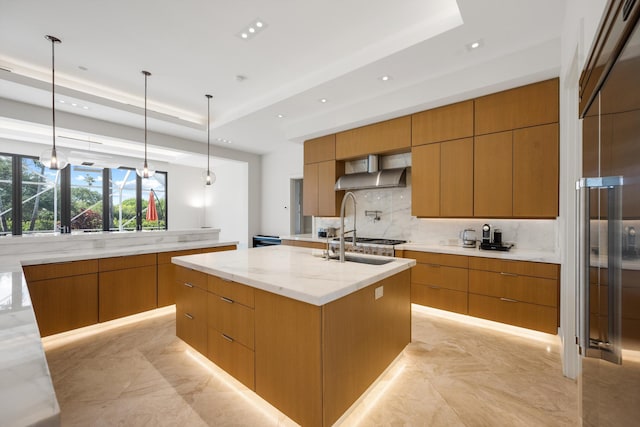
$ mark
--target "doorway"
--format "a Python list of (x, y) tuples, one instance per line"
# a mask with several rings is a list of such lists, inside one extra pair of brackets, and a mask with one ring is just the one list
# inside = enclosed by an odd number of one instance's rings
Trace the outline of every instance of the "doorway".
[(292, 235), (304, 234), (308, 234), (312, 233), (312, 216), (303, 216), (303, 179), (299, 178), (290, 179), (290, 192), (291, 196), (290, 207), (291, 205), (290, 214), (290, 231)]

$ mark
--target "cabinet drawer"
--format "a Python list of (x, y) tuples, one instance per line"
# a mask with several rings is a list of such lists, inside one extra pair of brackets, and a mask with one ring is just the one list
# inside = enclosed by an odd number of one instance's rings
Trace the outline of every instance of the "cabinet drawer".
[(558, 289), (557, 280), (525, 276), (515, 275), (508, 273), (499, 273), (474, 270), (469, 270), (469, 292), (477, 294), (509, 299), (554, 307), (558, 307)]
[(208, 290), (220, 296), (225, 297), (233, 301), (252, 308), (254, 307), (254, 289), (248, 286), (214, 276), (208, 275)]
[(468, 258), (470, 257), (464, 256), (436, 253), (405, 250), (404, 253), (404, 257), (414, 259), (419, 263), (438, 265), (453, 267), (468, 268), (469, 263)]
[(450, 267), (433, 264), (426, 264), (418, 263), (411, 271), (411, 279), (412, 283), (434, 286), (442, 288), (467, 292), (468, 288), (468, 270), (463, 268)]
[(212, 328), (208, 328), (208, 358), (228, 373), (237, 379), (250, 389), (255, 390), (255, 353), (248, 348)]
[(468, 312), (467, 301), (467, 292), (451, 290), (431, 285), (426, 285), (411, 283), (411, 302), (417, 304), (428, 306), (444, 310), (465, 314)]
[(176, 310), (185, 313), (187, 313), (194, 318), (199, 319), (206, 323), (207, 309), (207, 301), (208, 293), (204, 290), (187, 283), (181, 283), (177, 282), (175, 290), (176, 298)]
[(157, 264), (157, 258), (155, 253), (147, 254), (138, 255), (104, 258), (98, 259), (99, 269), (100, 272), (105, 271), (117, 270), (131, 268), (155, 265)]
[(206, 314), (206, 291), (194, 288), (192, 298), (204, 301), (204, 305), (198, 302), (194, 302), (191, 306), (189, 310), (182, 310), (190, 304), (177, 304), (176, 313), (176, 335), (199, 352), (202, 354), (206, 354), (208, 350), (207, 339), (207, 322), (205, 314), (201, 315), (198, 314), (199, 310)]
[(207, 289), (207, 280), (208, 275), (204, 273), (191, 269), (176, 265), (176, 271), (175, 273), (177, 282), (181, 284), (190, 284), (194, 286), (198, 287), (202, 289)]
[(87, 274), (98, 272), (98, 260), (92, 259), (93, 260), (72, 261), (68, 262), (54, 263), (36, 265), (24, 266), (23, 269), (26, 280), (29, 282), (37, 280), (41, 280)]
[(552, 279), (558, 279), (559, 275), (559, 265), (555, 264), (521, 261), (505, 260), (489, 258), (475, 257), (470, 257), (469, 264), (470, 269), (509, 273), (514, 274), (528, 276), (540, 277)]
[(208, 326), (222, 333), (249, 348), (254, 350), (254, 310), (246, 306), (234, 302), (224, 297), (214, 294), (208, 293)]
[(558, 312), (556, 308), (545, 306), (521, 302), (504, 301), (499, 298), (473, 294), (469, 293), (469, 315), (499, 322), (536, 330), (552, 334), (557, 334), (558, 320)]

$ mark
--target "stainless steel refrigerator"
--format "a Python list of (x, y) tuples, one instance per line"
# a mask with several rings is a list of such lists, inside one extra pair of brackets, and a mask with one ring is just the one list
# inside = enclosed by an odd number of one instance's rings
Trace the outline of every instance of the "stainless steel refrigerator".
[(583, 122), (583, 177), (576, 185), (579, 216), (579, 250), (578, 323), (577, 340), (581, 356), (582, 367), (579, 379), (582, 419), (584, 426), (640, 426), (640, 27), (638, 23), (640, 0), (610, 0), (600, 24), (600, 29), (581, 79), (580, 109)]

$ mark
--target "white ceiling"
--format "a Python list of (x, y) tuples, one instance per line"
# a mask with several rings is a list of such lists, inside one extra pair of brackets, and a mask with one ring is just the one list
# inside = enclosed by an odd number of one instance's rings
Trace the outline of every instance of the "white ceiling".
[[(51, 45), (43, 36), (50, 33), (63, 40), (56, 48), (56, 99), (64, 99), (66, 104), (56, 103), (56, 110), (142, 128), (144, 84), (143, 69), (153, 73), (148, 82), (149, 130), (206, 143), (206, 93), (212, 93), (212, 143), (259, 154), (274, 151), (288, 141), (297, 141), (414, 111), (550, 76), (559, 71), (559, 40), (566, 1), (549, 0), (385, 0), (153, 0), (59, 0), (55, 2), (0, 0), (0, 66), (12, 72), (0, 71), (0, 97), (42, 107), (50, 107)], [(250, 41), (242, 40), (237, 34), (258, 17), (268, 26)], [(465, 45), (481, 39), (482, 47), (471, 52)], [(384, 74), (393, 77), (385, 83), (378, 78)], [(0, 120), (0, 136), (8, 137)], [(220, 142), (217, 138), (232, 140), (231, 144)], [(17, 131), (13, 126), (9, 133), (14, 138)]]

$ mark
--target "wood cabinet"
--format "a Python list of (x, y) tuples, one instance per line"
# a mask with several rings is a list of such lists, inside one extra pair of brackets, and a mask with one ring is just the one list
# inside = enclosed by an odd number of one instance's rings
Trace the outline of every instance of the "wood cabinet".
[(157, 253), (157, 306), (162, 307), (175, 304), (176, 282), (176, 265), (171, 263), (171, 258), (173, 257), (212, 252), (232, 250), (236, 249), (235, 245), (215, 247), (164, 252)]
[(304, 148), (304, 164), (315, 163), (331, 160), (335, 160), (335, 144), (336, 138), (335, 134), (333, 134), (305, 141)]
[(199, 352), (206, 355), (208, 347), (207, 326), (207, 275), (203, 273), (180, 266), (176, 266), (176, 335)]
[(303, 247), (317, 249), (326, 249), (327, 247), (326, 243), (305, 241), (298, 240), (282, 239), (281, 242), (284, 245), (294, 246), (299, 247)]
[(559, 323), (559, 265), (552, 264), (479, 258), (474, 257), (469, 260), (469, 315), (553, 334), (557, 334), (557, 330)]
[(344, 191), (334, 191), (336, 180), (344, 173), (344, 163), (335, 161), (336, 144), (334, 135), (327, 136), (305, 141), (304, 150), (303, 191), (303, 215), (310, 216), (339, 216), (339, 207)]
[(412, 167), (411, 171), (412, 187), (412, 215), (419, 217), (436, 217), (440, 216), (440, 150), (441, 148), (440, 144), (428, 144), (412, 148)]
[(463, 314), (467, 314), (468, 310), (467, 304), (468, 282), (468, 257), (463, 256), (418, 252), (412, 251), (405, 251), (403, 257), (416, 259), (417, 265), (411, 269), (411, 301), (414, 303)]
[(377, 154), (401, 152), (405, 152), (409, 150), (411, 146), (411, 115), (402, 117), (357, 128), (337, 133), (336, 136), (336, 159), (340, 160), (362, 158), (370, 154)]
[(520, 218), (534, 218), (557, 217), (559, 212), (559, 128), (557, 123), (514, 130), (513, 135), (513, 217)]
[(511, 217), (513, 210), (513, 190), (512, 175), (513, 171), (512, 158), (512, 131), (505, 132), (475, 137), (474, 142), (474, 216), (486, 218), (495, 217)]
[(503, 131), (559, 122), (559, 78), (552, 79), (500, 92), (475, 99), (475, 112), (474, 119), (476, 136)]
[(412, 115), (412, 131), (411, 135), (412, 141), (412, 145), (419, 145), (452, 140), (473, 137), (474, 133), (474, 100), (466, 101), (437, 108), (417, 113)]
[(78, 261), (28, 266), (23, 267), (24, 274), (27, 281), (30, 296), (41, 336), (46, 336), (98, 323), (98, 264), (97, 260)]
[(103, 258), (98, 260), (99, 270), (99, 321), (102, 322), (153, 309), (157, 307), (157, 262), (156, 253), (140, 255)]
[(253, 288), (213, 276), (208, 276), (208, 343), (207, 352), (208, 358), (251, 389), (255, 391), (255, 344), (254, 309), (255, 301)]

